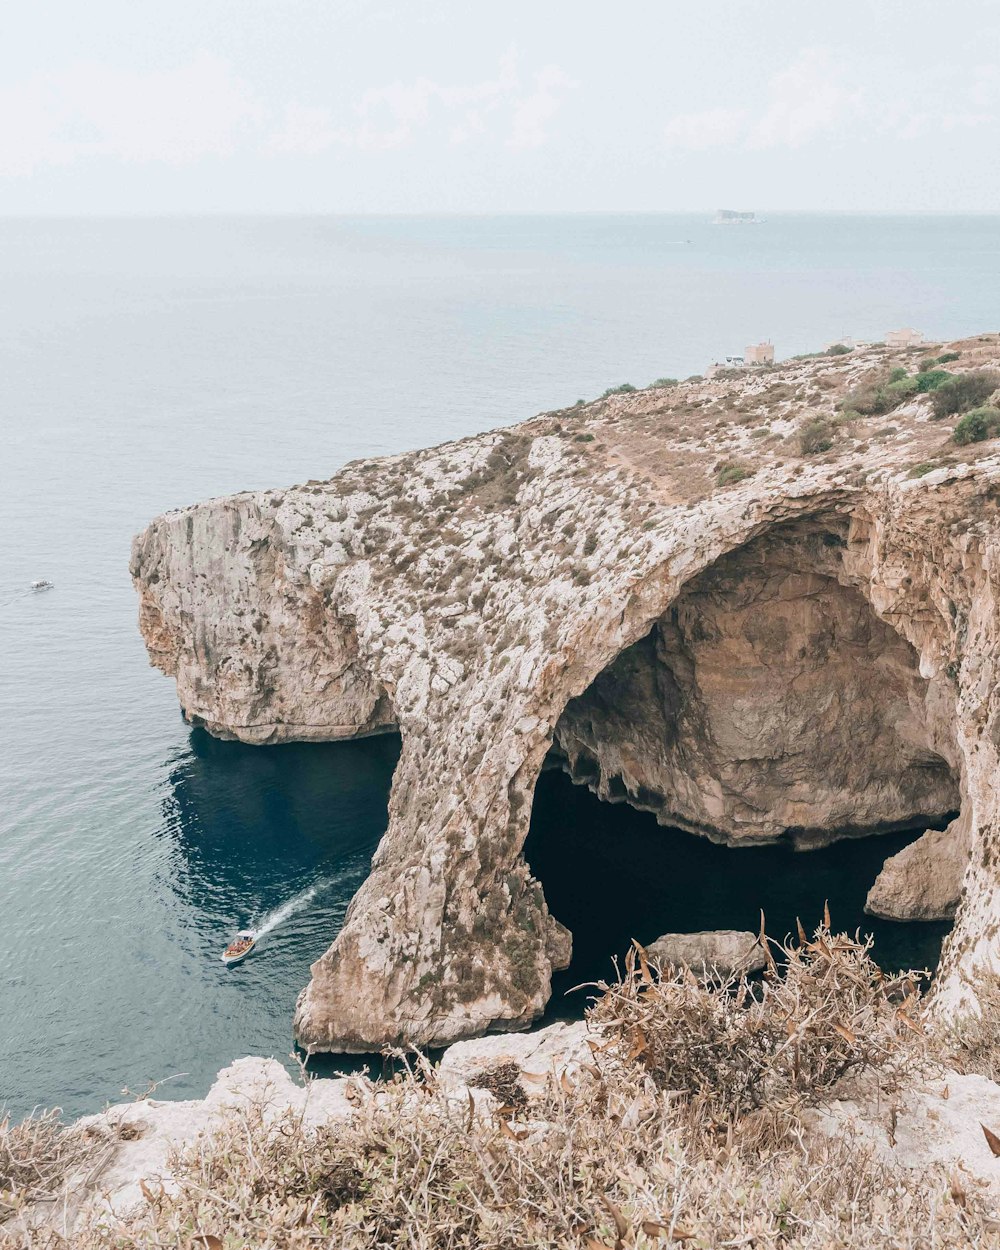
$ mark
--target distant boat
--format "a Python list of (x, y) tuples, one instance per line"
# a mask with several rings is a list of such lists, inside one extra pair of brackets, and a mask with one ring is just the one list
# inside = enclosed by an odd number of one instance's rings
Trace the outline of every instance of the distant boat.
[(40, 591), (53, 588), (54, 584), (51, 580), (45, 579), (36, 579), (31, 582), (30, 587), (32, 591)]
[(718, 209), (712, 224), (761, 224), (764, 219), (757, 217), (753, 211), (742, 211), (726, 209)]
[(241, 930), (227, 947), (221, 957), (222, 962), (228, 966), (239, 963), (249, 955), (255, 946), (255, 933), (250, 930)]

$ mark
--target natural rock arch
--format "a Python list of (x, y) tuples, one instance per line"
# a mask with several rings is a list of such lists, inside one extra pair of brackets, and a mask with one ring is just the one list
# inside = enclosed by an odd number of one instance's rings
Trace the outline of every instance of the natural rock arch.
[[(142, 626), (153, 661), (176, 678), (183, 708), (212, 731), (253, 742), (355, 736), (397, 725), (403, 738), (385, 836), (335, 943), (316, 963), (295, 1015), (298, 1037), (313, 1048), (369, 1050), (384, 1043), (433, 1044), (532, 1021), (546, 1004), (552, 970), (569, 958), (569, 935), (552, 917), (521, 855), (535, 782), (568, 705), (662, 621), (700, 575), (791, 525), (836, 536), (817, 574), (871, 607), (867, 630), (886, 627), (910, 646), (918, 667), (902, 663), (895, 691), (912, 723), (918, 711), (906, 691), (922, 690), (923, 738), (908, 729), (901, 741), (948, 765), (957, 784), (971, 851), (965, 893), (935, 984), (939, 1004), (956, 1004), (969, 995), (968, 979), (1000, 953), (996, 796), (1000, 711), (997, 689), (1000, 465), (994, 456), (908, 478), (892, 446), (874, 442), (864, 455), (867, 479), (833, 458), (797, 474), (777, 461), (736, 486), (685, 497), (691, 454), (647, 422), (629, 443), (626, 404), (641, 416), (652, 401), (641, 396), (598, 405), (593, 415), (555, 416), (409, 456), (350, 466), (329, 482), (217, 500), (159, 519), (137, 538), (132, 556)], [(686, 817), (691, 826), (747, 827), (744, 809), (699, 812), (688, 795)], [(820, 817), (790, 820), (786, 811), (756, 834), (797, 825), (817, 830)], [(880, 782), (867, 797), (862, 824), (879, 823)], [(926, 804), (940, 808), (943, 773), (935, 762)], [(743, 786), (737, 797), (745, 806), (760, 802)], [(919, 437), (927, 416), (915, 411), (911, 424)]]
[(800, 847), (937, 820), (959, 807), (954, 761), (940, 694), (921, 673), (911, 644), (876, 616), (860, 592), (844, 576), (847, 518), (813, 516), (778, 526), (717, 560), (691, 581), (645, 637), (621, 653), (580, 696), (570, 701), (555, 727), (555, 745), (568, 773), (608, 801), (623, 801), (655, 813), (659, 821), (732, 844), (767, 842), (790, 836)]
[[(567, 664), (543, 663), (518, 721), (507, 715), (520, 763), (512, 768), (512, 749), (476, 750), (445, 790), (446, 814), (437, 807), (431, 821), (442, 819), (436, 854), (405, 870), (396, 894), (389, 893), (396, 862), (394, 821), (373, 865), (373, 876), (352, 907), (343, 935), (313, 969), (313, 981), (300, 1000), (296, 1020), (301, 1040), (318, 1048), (361, 1049), (383, 1041), (442, 1042), (491, 1028), (520, 1027), (543, 1012), (552, 971), (569, 959), (568, 936), (548, 913), (539, 884), (533, 881), (521, 856), (534, 784), (566, 706), (585, 691), (623, 653), (647, 636), (693, 578), (790, 518), (839, 515), (846, 534), (841, 576), (914, 649), (919, 671), (927, 671), (928, 755), (950, 763), (973, 813), (993, 804), (990, 791), (967, 796), (967, 740), (962, 731), (962, 695), (941, 656), (952, 653), (954, 616), (941, 597), (950, 571), (966, 567), (963, 556), (949, 559), (935, 536), (940, 519), (930, 514), (931, 531), (922, 535), (919, 518), (900, 514), (891, 522), (864, 507), (830, 508), (835, 500), (814, 497), (784, 502), (779, 518), (771, 524), (758, 518), (732, 531), (723, 516), (714, 543), (680, 551), (606, 602), (603, 614), (582, 624)], [(969, 928), (967, 907), (946, 947), (938, 993), (961, 998), (957, 956), (983, 945)], [(950, 780), (935, 807), (945, 811), (956, 806), (955, 782)], [(400, 793), (408, 810), (411, 781), (401, 761)], [(391, 986), (393, 1008), (387, 1013), (374, 987)], [(885, 823), (908, 824), (919, 815), (910, 810)], [(380, 894), (373, 917), (368, 892)], [(357, 1029), (345, 1028), (345, 1021), (360, 1016)], [(395, 946), (399, 933), (408, 935), (405, 948)], [(420, 1004), (416, 1013), (402, 1007), (406, 1002)], [(416, 980), (408, 971), (414, 964), (422, 970)], [(400, 902), (407, 920), (398, 924)]]

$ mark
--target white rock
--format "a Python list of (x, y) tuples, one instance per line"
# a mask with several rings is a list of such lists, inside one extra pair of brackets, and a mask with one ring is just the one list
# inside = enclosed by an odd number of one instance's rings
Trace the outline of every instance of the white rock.
[(718, 973), (723, 978), (735, 974), (757, 972), (766, 966), (766, 957), (756, 935), (748, 931), (716, 930), (682, 934), (664, 934), (646, 947), (647, 955), (664, 965), (689, 967), (698, 977)]

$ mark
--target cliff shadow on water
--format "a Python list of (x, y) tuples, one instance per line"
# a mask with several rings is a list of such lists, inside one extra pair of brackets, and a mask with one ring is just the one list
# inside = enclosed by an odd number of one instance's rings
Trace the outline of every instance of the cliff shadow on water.
[(620, 803), (603, 802), (584, 786), (575, 784), (559, 769), (548, 769), (538, 779), (525, 855), (535, 876), (541, 881), (551, 911), (573, 934), (573, 956), (569, 969), (555, 974), (546, 1019), (580, 1016), (589, 990), (568, 993), (574, 986), (614, 975), (612, 957), (623, 958), (633, 938), (646, 945), (664, 933), (725, 929), (758, 930), (763, 909), (769, 936), (779, 939), (794, 931), (797, 916), (808, 931), (820, 921), (828, 900), (834, 930), (873, 935), (875, 958), (884, 969), (935, 968), (951, 921), (904, 923), (878, 919), (864, 914), (865, 898), (886, 859), (916, 839), (926, 828), (842, 840), (819, 850), (796, 851), (787, 843), (730, 848), (678, 829), (660, 826), (653, 815)]

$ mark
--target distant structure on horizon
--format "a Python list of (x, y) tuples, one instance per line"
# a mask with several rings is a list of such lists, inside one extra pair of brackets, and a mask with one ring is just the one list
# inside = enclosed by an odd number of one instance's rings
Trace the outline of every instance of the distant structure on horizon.
[(744, 360), (747, 365), (765, 365), (774, 363), (775, 353), (773, 344), (769, 340), (746, 347), (744, 354)]
[(760, 224), (763, 219), (757, 217), (753, 211), (742, 211), (727, 209), (718, 209), (713, 220), (713, 224)]
[(887, 332), (885, 336), (885, 342), (887, 346), (901, 348), (916, 346), (921, 346), (925, 341), (924, 333), (909, 327), (898, 330)]
[(748, 369), (773, 364), (775, 357), (774, 344), (768, 340), (756, 344), (747, 346), (742, 356), (730, 355), (726, 356), (720, 361), (716, 361), (706, 369), (704, 376), (709, 380), (722, 369)]
[(829, 342), (824, 345), (824, 351), (829, 352), (833, 349), (840, 347), (845, 348), (851, 351), (869, 346), (868, 342), (860, 340), (848, 335), (844, 335)]

